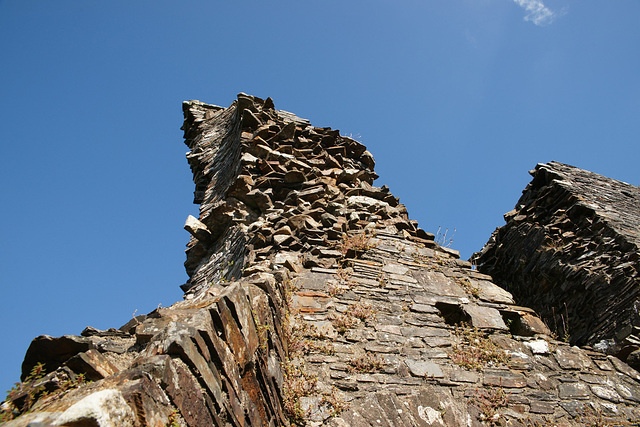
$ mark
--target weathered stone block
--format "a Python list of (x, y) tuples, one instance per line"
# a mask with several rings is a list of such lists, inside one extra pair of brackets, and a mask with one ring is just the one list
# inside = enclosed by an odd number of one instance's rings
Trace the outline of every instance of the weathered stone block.
[(467, 304), (463, 306), (463, 310), (471, 319), (471, 324), (475, 327), (483, 329), (483, 328), (499, 330), (508, 330), (508, 329), (499, 311), (490, 307), (484, 307)]
[(87, 379), (93, 381), (107, 377), (117, 372), (118, 368), (111, 363), (108, 359), (96, 350), (92, 349), (80, 353), (68, 360), (65, 365), (75, 372), (85, 374)]
[(44, 363), (46, 372), (50, 372), (56, 369), (69, 359), (77, 354), (94, 348), (95, 346), (90, 338), (67, 335), (56, 338), (46, 335), (41, 335), (32, 341), (26, 353), (22, 366), (22, 371), (21, 380), (24, 380), (29, 374), (37, 363)]
[(433, 362), (426, 360), (418, 360), (406, 359), (404, 363), (408, 366), (410, 374), (417, 377), (436, 378), (444, 378), (444, 375), (439, 365)]
[(563, 383), (558, 385), (558, 394), (560, 399), (565, 399), (569, 400), (578, 399), (588, 399), (591, 395), (589, 392), (589, 388), (586, 384), (580, 383)]

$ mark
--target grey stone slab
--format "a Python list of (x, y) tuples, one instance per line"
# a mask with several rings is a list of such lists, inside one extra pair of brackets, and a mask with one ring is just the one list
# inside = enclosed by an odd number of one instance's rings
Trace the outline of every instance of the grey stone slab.
[(530, 407), (529, 412), (536, 414), (553, 414), (557, 408), (557, 404), (548, 402), (540, 401), (530, 401)]
[(354, 377), (355, 380), (359, 382), (363, 382), (368, 383), (378, 382), (376, 378), (373, 376), (369, 374), (356, 374)]
[(640, 388), (628, 384), (616, 383), (615, 388), (619, 395), (625, 399), (633, 402), (640, 403)]
[(618, 371), (639, 382), (640, 382), (640, 373), (615, 357), (613, 356), (609, 356), (609, 360)]
[(413, 425), (414, 423), (407, 409), (408, 405), (404, 405), (398, 397), (398, 393), (401, 389), (399, 386), (395, 392), (390, 392), (385, 386), (385, 392), (381, 393), (376, 397), (379, 404), (398, 427), (407, 426), (407, 427)]
[(312, 272), (300, 275), (298, 281), (300, 284), (300, 288), (304, 289), (320, 291), (326, 291), (328, 282), (337, 282), (337, 280), (333, 274), (326, 273)]
[(556, 360), (562, 369), (573, 370), (582, 369), (590, 367), (592, 363), (590, 359), (576, 347), (566, 347), (558, 347), (554, 355)]
[(471, 287), (479, 289), (479, 298), (483, 300), (495, 303), (514, 304), (515, 302), (512, 295), (507, 291), (503, 289), (489, 281), (483, 280), (477, 280), (471, 279)]
[(419, 360), (407, 359), (404, 361), (407, 366), (411, 375), (418, 377), (440, 378), (444, 378), (444, 375), (439, 365), (433, 362), (425, 360)]
[(580, 377), (580, 380), (585, 382), (591, 384), (603, 385), (607, 383), (607, 377), (602, 375), (584, 374), (580, 374), (579, 379)]
[(589, 391), (589, 388), (585, 383), (563, 383), (558, 385), (558, 394), (561, 399), (588, 399), (591, 395)]
[(422, 339), (421, 339), (417, 337), (408, 337), (410, 338), (405, 338), (405, 342), (404, 340), (405, 345), (409, 347), (410, 348), (422, 348), (426, 345), (425, 344)]
[(534, 390), (526, 392), (526, 396), (532, 401), (545, 401), (554, 402), (558, 399), (554, 389), (554, 392)]
[(622, 400), (621, 397), (614, 388), (608, 386), (600, 385), (591, 385), (591, 390), (597, 397), (616, 403), (620, 402)]
[(605, 371), (613, 371), (614, 369), (613, 365), (607, 360), (595, 359), (594, 358), (594, 363), (597, 365), (600, 370)]
[(400, 326), (396, 325), (389, 325), (377, 324), (377, 322), (374, 326), (376, 331), (394, 334), (398, 335), (402, 335), (402, 331)]
[(340, 251), (329, 249), (321, 249), (318, 255), (322, 258), (338, 258), (342, 256), (342, 254)]
[(429, 327), (402, 327), (401, 330), (403, 335), (409, 337), (450, 337), (450, 332), (446, 329), (437, 328)]
[(463, 306), (463, 311), (471, 317), (471, 323), (474, 327), (501, 330), (508, 330), (508, 329), (499, 311), (493, 308), (476, 306), (468, 304)]
[(548, 374), (546, 375), (540, 372), (535, 372), (529, 375), (529, 379), (533, 381), (537, 384), (537, 388), (538, 388), (544, 393), (554, 390), (555, 392), (558, 382), (555, 378), (551, 378)]
[(562, 401), (558, 404), (567, 412), (573, 417), (576, 417), (582, 414), (587, 406), (584, 401), (568, 400), (570, 401)]
[(418, 313), (428, 313), (439, 314), (440, 312), (435, 306), (423, 304), (414, 303), (409, 307), (410, 311)]
[(392, 427), (393, 425), (392, 421), (388, 419), (384, 410), (377, 401), (375, 394), (375, 392), (366, 396), (365, 398), (352, 403), (348, 409), (342, 414), (340, 416), (346, 420), (349, 426), (367, 426), (376, 425), (382, 427)]
[(548, 342), (544, 340), (531, 340), (533, 341), (528, 341), (523, 343), (530, 349), (533, 354), (548, 354), (550, 350)]
[(442, 302), (454, 305), (461, 304), (460, 298), (439, 295), (433, 294), (425, 294), (419, 293), (421, 294), (415, 294), (411, 295), (415, 303), (427, 305), (434, 305), (439, 302)]
[(527, 387), (527, 378), (522, 374), (513, 372), (506, 370), (486, 370), (485, 373), (483, 383), (485, 385), (498, 387), (519, 388)]
[(389, 263), (383, 267), (382, 271), (386, 273), (400, 275), (405, 275), (409, 272), (409, 268), (403, 265), (394, 263)]
[(376, 341), (381, 344), (388, 345), (401, 345), (407, 343), (407, 338), (403, 336), (389, 333), (381, 332), (376, 333)]
[(451, 381), (456, 382), (472, 383), (476, 383), (480, 380), (480, 375), (476, 372), (463, 370), (458, 368), (454, 368), (451, 372), (449, 378)]
[(464, 289), (452, 279), (439, 272), (420, 270), (411, 273), (425, 291), (431, 294), (452, 297), (466, 297), (466, 293)]
[(395, 274), (391, 273), (393, 274), (389, 274), (389, 279), (393, 282), (408, 283), (413, 284), (417, 284), (418, 282), (416, 279), (409, 275)]
[(378, 353), (397, 353), (400, 351), (399, 350), (398, 346), (386, 346), (373, 343), (369, 343), (365, 345), (365, 349), (368, 351)]
[(350, 280), (351, 282), (356, 284), (356, 286), (361, 286), (369, 288), (380, 288), (381, 284), (379, 280), (373, 278), (360, 276), (358, 273), (351, 275)]
[(434, 348), (439, 347), (444, 347), (451, 346), (452, 342), (450, 338), (438, 337), (424, 337), (423, 339), (424, 343), (430, 347)]
[(337, 269), (325, 268), (318, 267), (314, 267), (310, 270), (314, 273), (332, 274), (331, 275), (338, 273), (337, 272), (339, 271)]

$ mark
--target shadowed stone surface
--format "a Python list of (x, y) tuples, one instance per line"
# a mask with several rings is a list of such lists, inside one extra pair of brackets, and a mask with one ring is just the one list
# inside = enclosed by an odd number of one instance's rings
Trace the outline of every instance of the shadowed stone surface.
[(513, 210), (505, 214), (506, 225), (496, 230), (482, 251), (474, 255), (479, 271), (492, 275), (498, 284), (515, 295), (520, 303), (533, 307), (560, 337), (566, 337), (573, 344), (590, 346), (617, 356), (639, 369), (640, 362), (640, 189), (635, 186), (557, 162), (539, 164), (530, 172), (533, 177)]

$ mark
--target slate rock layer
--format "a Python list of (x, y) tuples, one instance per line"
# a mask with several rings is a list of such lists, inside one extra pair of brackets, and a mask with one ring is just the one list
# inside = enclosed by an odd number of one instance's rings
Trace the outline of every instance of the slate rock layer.
[[(185, 140), (196, 187), (193, 200), (200, 205), (200, 216), (187, 218), (185, 229), (191, 234), (185, 266), (190, 278), (183, 286), (184, 300), (133, 319), (118, 330), (85, 329), (80, 337), (37, 337), (25, 356), (25, 383), (12, 392), (2, 408), (10, 426), (44, 425), (195, 426), (384, 426), (581, 425), (592, 422), (623, 422), (640, 418), (640, 374), (613, 356), (574, 347), (554, 339), (533, 310), (515, 304), (511, 295), (460, 258), (457, 251), (437, 245), (432, 234), (423, 231), (386, 187), (373, 186), (375, 161), (364, 145), (329, 128), (316, 127), (288, 112), (276, 110), (272, 100), (241, 94), (227, 109), (193, 101), (183, 103)], [(47, 373), (34, 379), (27, 370), (37, 368), (43, 362)], [(94, 381), (87, 384), (79, 380), (81, 373)]]
[(482, 251), (474, 255), (479, 271), (492, 275), (498, 284), (513, 294), (520, 303), (534, 308), (557, 334), (578, 345), (589, 345), (626, 359), (638, 369), (640, 362), (640, 191), (638, 187), (571, 166), (555, 162), (538, 164), (531, 174), (534, 178), (524, 191), (515, 208), (505, 215), (506, 224), (495, 231)]

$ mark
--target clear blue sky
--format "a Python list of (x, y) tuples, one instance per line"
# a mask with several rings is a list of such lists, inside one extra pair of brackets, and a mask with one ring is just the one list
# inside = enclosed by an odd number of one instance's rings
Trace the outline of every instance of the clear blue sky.
[(409, 0), (289, 1), (133, 1), (0, 0), (0, 175), (1, 181), (0, 238), (0, 321), (3, 337), (0, 358), (0, 389), (7, 390), (18, 377), (20, 364), (31, 339), (38, 335), (79, 334), (87, 324), (102, 329), (124, 325), (136, 310), (143, 314), (181, 299), (180, 285), (186, 281), (183, 250), (189, 236), (182, 228), (186, 215), (198, 213), (192, 202), (193, 186), (180, 130), (182, 100), (194, 99), (228, 107), (239, 91), (274, 99), (277, 108), (292, 111), (319, 126), (332, 126), (363, 141), (377, 159), (378, 185), (387, 184), (423, 228), (435, 233), (439, 226), (456, 230), (452, 246), (466, 258), (482, 247), (531, 178), (526, 172), (540, 162), (561, 161), (637, 185), (640, 181), (640, 29), (638, 0)]

